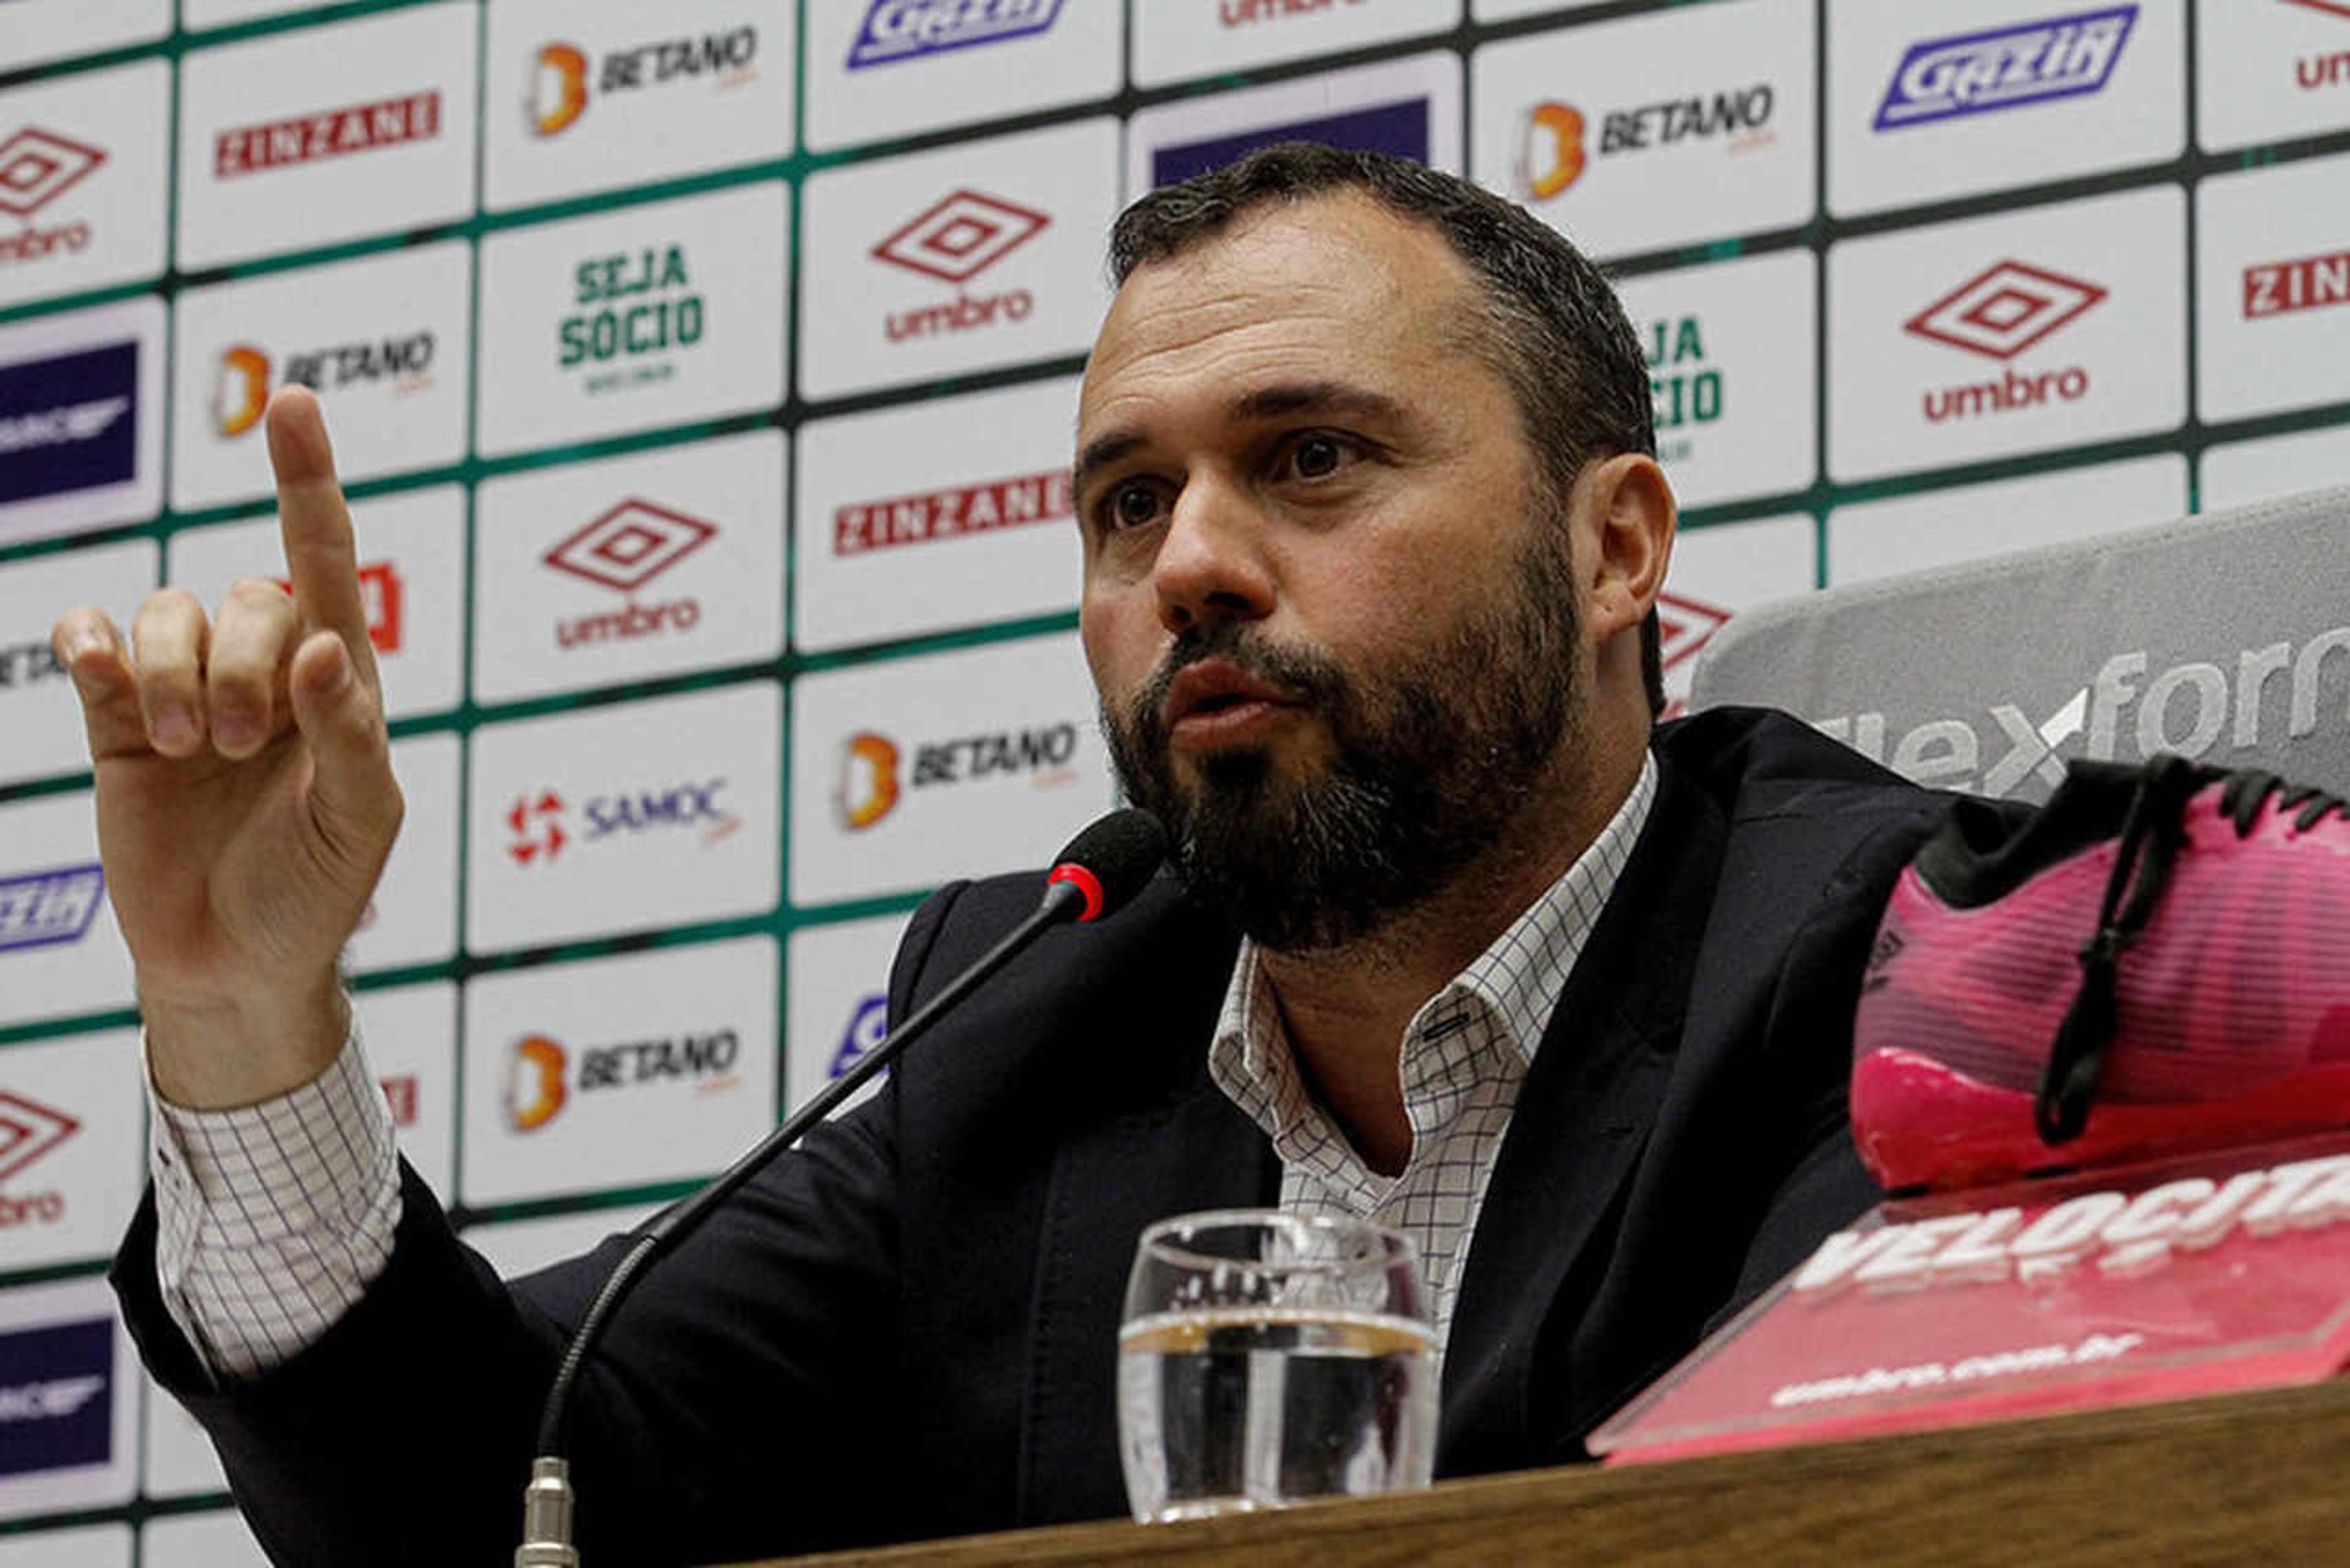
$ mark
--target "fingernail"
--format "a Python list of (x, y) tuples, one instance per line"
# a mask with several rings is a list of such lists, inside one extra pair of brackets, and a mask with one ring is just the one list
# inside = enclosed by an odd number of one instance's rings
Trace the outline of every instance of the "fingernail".
[(324, 697), (340, 694), (349, 684), (353, 677), (353, 666), (348, 649), (338, 641), (324, 670), (314, 675), (312, 681), (313, 689)]
[(216, 710), (213, 716), (213, 732), (217, 744), (228, 748), (242, 748), (256, 737), (259, 726), (255, 715), (245, 710)]
[(64, 655), (66, 663), (69, 668), (79, 660), (81, 657), (100, 648), (104, 641), (92, 628), (78, 627), (68, 634), (65, 641)]
[(167, 748), (178, 748), (193, 744), (199, 737), (192, 715), (184, 706), (166, 705), (157, 711), (154, 721), (154, 737), (158, 743)]

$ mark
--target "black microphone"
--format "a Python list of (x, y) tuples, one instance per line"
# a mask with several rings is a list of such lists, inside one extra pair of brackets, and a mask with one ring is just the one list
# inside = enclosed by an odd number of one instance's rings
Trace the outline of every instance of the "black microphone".
[(546, 1400), (525, 1497), (523, 1538), (514, 1558), (515, 1568), (577, 1568), (579, 1557), (571, 1542), (574, 1500), (562, 1451), (569, 1403), (578, 1371), (612, 1314), (653, 1258), (689, 1234), (722, 1202), (829, 1114), (980, 984), (1055, 925), (1092, 921), (1121, 907), (1149, 882), (1166, 855), (1165, 829), (1148, 811), (1128, 807), (1096, 821), (1073, 838), (1055, 859), (1036, 910), (942, 988), (868, 1053), (700, 1192), (656, 1219), (613, 1269), (574, 1331)]

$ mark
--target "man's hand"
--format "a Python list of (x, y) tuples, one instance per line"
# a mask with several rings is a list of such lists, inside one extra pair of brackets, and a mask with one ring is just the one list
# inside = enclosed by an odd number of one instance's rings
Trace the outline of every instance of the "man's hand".
[(354, 538), (317, 401), (301, 387), (281, 389), (267, 408), (266, 431), (292, 595), (264, 578), (238, 581), (208, 623), (202, 605), (185, 590), (166, 587), (148, 597), (135, 618), (131, 648), (103, 612), (79, 607), (61, 617), (51, 635), (83, 703), (95, 775), (99, 846), (110, 898), (133, 959), (157, 1087), (170, 1102), (199, 1109), (250, 1105), (307, 1084), (340, 1051), (348, 1023), (335, 961), (366, 907), (400, 826), (403, 804), (390, 767), (380, 687), (357, 574)]

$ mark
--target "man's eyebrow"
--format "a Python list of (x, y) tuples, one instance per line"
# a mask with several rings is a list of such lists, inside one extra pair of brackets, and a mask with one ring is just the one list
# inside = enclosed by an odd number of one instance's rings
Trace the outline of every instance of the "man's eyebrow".
[[(1227, 416), (1243, 423), (1309, 413), (1352, 414), (1418, 429), (1421, 418), (1401, 401), (1373, 389), (1344, 382), (1315, 381), (1275, 385), (1254, 389), (1237, 396), (1227, 405)], [(1082, 493), (1090, 479), (1104, 468), (1115, 463), (1146, 442), (1142, 434), (1132, 431), (1112, 431), (1086, 444), (1075, 460), (1072, 474), (1072, 493)]]

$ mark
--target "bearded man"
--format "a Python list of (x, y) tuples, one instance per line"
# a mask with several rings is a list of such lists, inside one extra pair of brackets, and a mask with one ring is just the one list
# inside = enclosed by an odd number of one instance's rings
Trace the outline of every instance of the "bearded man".
[[(1653, 453), (1647, 369), (1620, 306), (1574, 248), (1522, 211), (1462, 182), (1396, 161), (1291, 145), (1141, 199), (1113, 236), (1118, 290), (1086, 371), (1074, 480), (1084, 544), (1083, 639), (1124, 785), (1171, 827), (1173, 870), (1102, 927), (1055, 934), (1018, 960), (902, 1061), (884, 1092), (768, 1169), (648, 1277), (587, 1369), (572, 1425), (581, 1544), (599, 1561), (697, 1561), (1120, 1513), (1114, 1339), (1137, 1232), (1171, 1212), (1258, 1204), (1375, 1217), (1419, 1242), (1442, 1338), (1440, 1475), (1565, 1462), (1599, 1419), (1874, 1196), (1844, 1129), (1850, 1018), (1877, 909), (1944, 805), (1782, 715), (1731, 710), (1660, 727), (1654, 613), (1676, 515)], [(242, 584), (216, 617), (168, 589), (141, 610), (135, 662), (100, 615), (74, 611), (57, 632), (89, 716), (106, 868), (139, 969), (156, 1106), (156, 1179), (114, 1275), (151, 1368), (211, 1429), (256, 1532), (284, 1561), (487, 1562), (510, 1543), (536, 1411), (562, 1340), (622, 1244), (507, 1286), (466, 1249), (392, 1147), (333, 972), (399, 821), (344, 514), (314, 402), (295, 391), (269, 410), (294, 597)], [(1034, 906), (1033, 877), (946, 888), (916, 915), (892, 972), (900, 1017)]]

